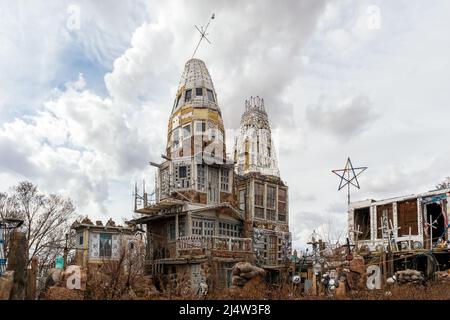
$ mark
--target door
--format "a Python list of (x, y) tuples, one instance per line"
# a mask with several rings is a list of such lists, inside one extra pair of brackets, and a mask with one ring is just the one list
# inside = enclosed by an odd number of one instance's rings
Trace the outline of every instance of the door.
[(201, 282), (206, 280), (202, 275), (201, 271), (201, 267), (200, 264), (192, 264), (191, 267), (191, 287), (194, 294), (196, 294), (199, 292), (200, 284)]
[(216, 168), (212, 168), (210, 167), (208, 171), (208, 203), (218, 203), (219, 201), (219, 170)]

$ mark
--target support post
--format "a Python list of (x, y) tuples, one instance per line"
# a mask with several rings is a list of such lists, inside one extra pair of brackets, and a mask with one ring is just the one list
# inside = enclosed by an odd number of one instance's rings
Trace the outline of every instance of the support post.
[(14, 271), (14, 281), (13, 288), (11, 294), (11, 300), (25, 300), (26, 282), (26, 270), (28, 262), (28, 243), (25, 232), (13, 231), (10, 241), (10, 249), (8, 259), (8, 264), (7, 271)]

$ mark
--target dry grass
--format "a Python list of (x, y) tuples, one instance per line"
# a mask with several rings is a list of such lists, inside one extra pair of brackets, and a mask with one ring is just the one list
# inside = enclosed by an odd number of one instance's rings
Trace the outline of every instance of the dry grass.
[[(233, 288), (209, 292), (206, 297), (207, 300), (450, 300), (450, 282), (429, 282), (424, 286), (409, 284), (378, 290), (362, 290), (349, 292), (346, 296), (338, 297), (327, 295), (302, 295), (299, 290), (289, 285), (283, 286), (272, 286), (258, 280), (254, 279), (241, 288)], [(114, 278), (115, 272), (111, 272), (108, 276), (98, 277), (98, 273), (88, 284), (86, 292), (53, 287), (47, 294), (45, 298), (51, 300), (82, 299), (95, 299), (142, 300), (189, 300), (206, 299), (194, 294), (183, 285), (173, 289), (167, 289), (156, 295), (152, 281), (146, 277), (137, 276), (130, 286), (125, 285), (125, 279), (117, 277), (117, 286)]]

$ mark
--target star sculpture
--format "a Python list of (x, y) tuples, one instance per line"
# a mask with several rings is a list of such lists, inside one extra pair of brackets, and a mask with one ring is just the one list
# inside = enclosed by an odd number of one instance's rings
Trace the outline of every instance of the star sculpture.
[(367, 169), (367, 167), (360, 167), (354, 168), (351, 161), (349, 157), (348, 157), (346, 165), (345, 165), (344, 169), (342, 169), (332, 170), (332, 172), (341, 178), (338, 190), (340, 190), (347, 186), (348, 192), (348, 205), (350, 205), (350, 186), (352, 185), (359, 189), (360, 189), (360, 186), (357, 177)]

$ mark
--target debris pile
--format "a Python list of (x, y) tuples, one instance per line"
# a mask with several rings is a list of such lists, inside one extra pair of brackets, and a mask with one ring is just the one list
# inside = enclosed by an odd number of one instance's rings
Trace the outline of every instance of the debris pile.
[(251, 280), (258, 277), (264, 277), (266, 273), (264, 269), (254, 266), (247, 262), (239, 262), (233, 266), (232, 273), (232, 285), (234, 288), (239, 287), (243, 287)]
[(409, 269), (405, 269), (407, 270), (397, 271), (395, 274), (396, 279), (399, 284), (404, 284), (408, 283), (419, 284), (423, 283), (425, 280), (423, 273), (420, 271)]
[(450, 274), (446, 271), (437, 271), (435, 274), (435, 279), (440, 282), (449, 283), (450, 283)]

